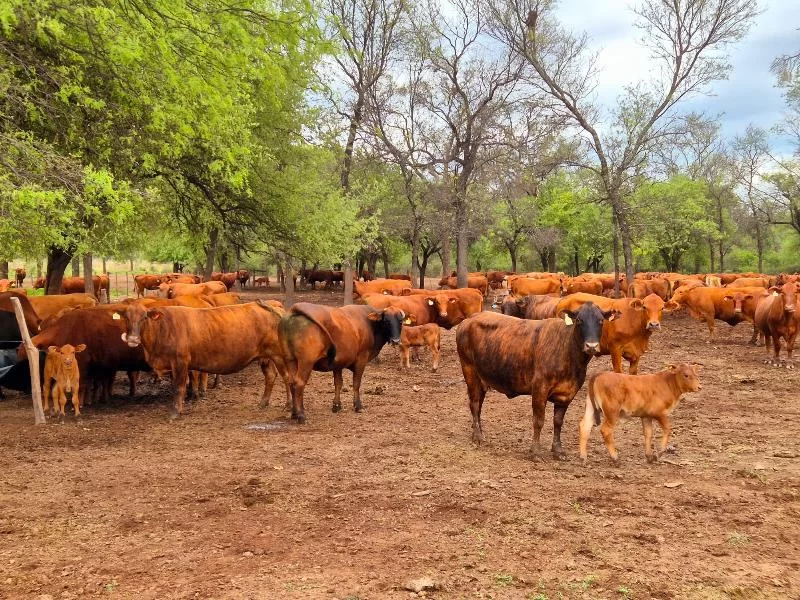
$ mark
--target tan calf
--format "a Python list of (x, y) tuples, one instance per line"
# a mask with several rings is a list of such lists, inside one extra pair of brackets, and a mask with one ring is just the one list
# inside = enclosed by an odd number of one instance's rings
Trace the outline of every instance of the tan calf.
[[(599, 425), (604, 442), (615, 465), (619, 466), (619, 459), (614, 440), (614, 428), (621, 417), (641, 417), (644, 432), (645, 454), (648, 462), (655, 462), (666, 449), (672, 428), (669, 416), (683, 393), (701, 390), (696, 366), (684, 363), (676, 365), (671, 365), (665, 370), (654, 374), (642, 375), (628, 375), (612, 372), (599, 373), (590, 378), (588, 386), (588, 398), (585, 414), (579, 426), (580, 439), (579, 443), (581, 460), (586, 464), (588, 451), (588, 441), (593, 425)], [(658, 421), (662, 431), (662, 437), (657, 454), (653, 452), (654, 419)], [(601, 415), (606, 416), (601, 425)]]
[(71, 399), (76, 417), (80, 415), (79, 388), (79, 369), (75, 354), (87, 349), (85, 343), (74, 346), (67, 344), (60, 347), (49, 345), (44, 370), (43, 397), (43, 408), (46, 412), (49, 407), (49, 397), (52, 391), (53, 401), (53, 410), (51, 414), (58, 412), (61, 416), (65, 416), (65, 409), (68, 399)]
[(426, 346), (430, 348), (433, 359), (433, 371), (436, 372), (439, 366), (440, 354), (440, 328), (435, 322), (417, 326), (404, 326), (401, 331), (401, 337), (399, 346), (401, 358), (401, 364), (410, 369), (410, 348)]

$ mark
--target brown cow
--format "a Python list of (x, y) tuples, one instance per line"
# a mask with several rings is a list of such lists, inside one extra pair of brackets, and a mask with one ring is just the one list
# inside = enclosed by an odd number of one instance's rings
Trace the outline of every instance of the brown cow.
[[(449, 300), (454, 299), (458, 302), (454, 305), (450, 302), (446, 311), (447, 315), (459, 319), (458, 322), (472, 315), (479, 313), (483, 310), (483, 306), (484, 298), (478, 290), (469, 288), (459, 288), (461, 289), (435, 291), (415, 289), (403, 290), (402, 295), (407, 296), (423, 295), (421, 296), (433, 295), (436, 297), (445, 296)], [(445, 323), (440, 320), (439, 325), (447, 329), (452, 326)], [(438, 307), (440, 314), (443, 308), (440, 303)]]
[(725, 286), (729, 288), (752, 287), (761, 287), (766, 289), (769, 285), (769, 277), (740, 277)]
[(137, 297), (144, 297), (147, 290), (158, 290), (161, 283), (165, 283), (169, 281), (169, 276), (163, 275), (140, 274), (134, 277), (134, 285)]
[(210, 281), (199, 284), (173, 283), (162, 283), (159, 288), (160, 297), (173, 298), (184, 295), (203, 295), (222, 294), (227, 292), (229, 288), (222, 281)]
[[(484, 275), (471, 276), (468, 277), (467, 284), (467, 288), (478, 290), (485, 297), (488, 292), (488, 281)], [(451, 276), (440, 280), (439, 285), (440, 289), (450, 288), (451, 289), (459, 289), (457, 278)]]
[(227, 306), (239, 304), (241, 297), (239, 293), (228, 292), (226, 293), (207, 295), (202, 298), (212, 306), (218, 307), (219, 306)]
[(735, 306), (732, 298), (726, 299), (731, 296), (731, 290), (724, 288), (697, 287), (693, 288), (683, 286), (676, 290), (672, 297), (672, 301), (682, 307), (686, 307), (693, 318), (706, 322), (709, 330), (708, 344), (714, 340), (715, 320), (720, 320), (734, 326), (744, 321), (753, 321), (757, 301), (764, 292), (763, 287), (736, 289), (744, 294), (752, 294), (754, 298), (748, 299), (742, 304), (740, 312), (736, 312)]
[(0, 293), (0, 348), (5, 349), (9, 349), (16, 348), (20, 344), (21, 338), (15, 314), (14, 306), (12, 302), (12, 298), (18, 298), (22, 308), (23, 316), (29, 333), (32, 337), (38, 332), (41, 324), (41, 319), (32, 305), (30, 301), (31, 297), (21, 296), (12, 291)]
[(498, 289), (502, 288), (508, 274), (511, 273), (504, 271), (486, 271), (486, 277), (488, 282), (491, 289)]
[(362, 299), (369, 305), (376, 309), (384, 309), (391, 306), (400, 310), (406, 315), (406, 324), (409, 324), (408, 318), (416, 325), (422, 325), (434, 323), (448, 330), (462, 322), (467, 316), (460, 309), (458, 299), (449, 296), (441, 292), (429, 291), (425, 295), (394, 296), (382, 294), (368, 294)]
[(532, 320), (539, 320), (549, 318), (555, 318), (557, 314), (557, 308), (560, 298), (548, 295), (530, 295), (520, 298), (509, 295), (502, 302), (500, 306), (501, 313), (510, 316)]
[(237, 275), (237, 279), (239, 282), (241, 288), (244, 289), (247, 283), (250, 278), (250, 272), (246, 269), (239, 269), (236, 273)]
[(7, 292), (12, 289), (13, 285), (13, 282), (9, 279), (0, 279), (0, 293)]
[(660, 330), (663, 312), (675, 309), (678, 305), (666, 303), (655, 294), (651, 294), (644, 299), (608, 299), (587, 294), (576, 294), (563, 299), (558, 303), (557, 311), (569, 310), (574, 311), (587, 302), (592, 302), (604, 310), (617, 310), (619, 317), (604, 324), (600, 344), (600, 355), (610, 355), (614, 371), (622, 372), (622, 358), (629, 362), (629, 373), (636, 375), (640, 359), (647, 350), (652, 332)]
[(268, 288), (270, 287), (270, 281), (268, 276), (263, 276), (261, 277), (256, 277), (254, 280), (254, 284), (256, 287), (260, 286), (264, 286)]
[(233, 286), (237, 280), (237, 273), (235, 272), (226, 273), (218, 272), (213, 272), (211, 277), (211, 281), (221, 282), (225, 285), (226, 289), (225, 291), (229, 291)]
[(402, 328), (400, 342), (400, 348), (401, 364), (410, 369), (410, 348), (427, 346), (431, 350), (433, 362), (432, 368), (433, 372), (437, 371), (440, 359), (440, 344), (441, 334), (439, 326), (434, 323), (414, 326), (407, 325)]
[[(706, 275), (704, 283), (708, 287), (722, 287), (721, 279), (717, 276), (711, 275)], [(681, 283), (683, 284), (684, 282), (682, 279)]]
[(628, 290), (627, 294), (629, 298), (637, 298), (642, 299), (651, 294), (655, 294), (665, 301), (669, 300), (672, 294), (672, 286), (669, 280), (657, 277), (646, 280), (637, 280), (628, 286)]
[(334, 372), (334, 390), (333, 413), (341, 410), (342, 371), (347, 368), (353, 372), (353, 403), (355, 412), (360, 412), (363, 408), (360, 397), (360, 384), (366, 365), (379, 354), (385, 343), (399, 344), (403, 322), (406, 317), (402, 310), (393, 307), (377, 310), (369, 306), (352, 305), (336, 308), (308, 303), (298, 303), (293, 306), (287, 317), (280, 321), (279, 334), (283, 350), (283, 355), (291, 383), (292, 403), (292, 419), (305, 424), (305, 417), (303, 401), (304, 390), (312, 371)]
[(560, 439), (561, 428), (568, 406), (584, 382), (589, 359), (598, 354), (603, 320), (616, 318), (613, 310), (604, 312), (592, 303), (586, 303), (577, 312), (565, 313), (565, 319), (550, 319), (535, 321), (518, 319), (492, 312), (484, 312), (465, 321), (458, 329), (456, 340), (460, 362), (467, 387), (473, 421), (473, 442), (480, 443), (483, 439), (480, 415), (487, 389), (494, 389), (510, 398), (528, 393), (532, 397), (534, 444), (538, 447), (547, 401), (554, 402), (554, 427), (552, 451), (556, 458), (565, 458)]
[(46, 284), (46, 280), (45, 277), (40, 276), (35, 279), (33, 286), (34, 289), (41, 289), (45, 288)]
[(575, 293), (587, 293), (600, 296), (603, 291), (603, 284), (600, 279), (582, 280), (575, 278), (565, 278), (562, 282), (561, 292), (564, 296)]
[[(60, 292), (62, 294), (85, 293), (85, 282), (83, 277), (64, 277), (62, 281)], [(109, 279), (107, 275), (94, 275), (92, 279), (94, 291), (94, 296), (99, 299), (101, 289), (105, 289), (108, 297), (110, 291), (109, 287), (110, 283)]]
[(202, 283), (202, 278), (198, 275), (192, 274), (176, 273), (172, 273), (164, 276), (165, 282), (170, 283), (174, 283), (197, 284)]
[(53, 409), (51, 414), (58, 413), (64, 419), (67, 401), (71, 399), (76, 417), (80, 417), (80, 405), (79, 384), (80, 378), (79, 369), (75, 354), (84, 351), (86, 347), (85, 343), (74, 346), (67, 344), (61, 347), (55, 346), (49, 346), (47, 351), (43, 381), (43, 410), (48, 411), (51, 389), (53, 398)]
[[(252, 362), (258, 359), (265, 379), (265, 387), (261, 403), (266, 406), (277, 372), (284, 376), (283, 361), (277, 351), (277, 325), (283, 313), (267, 303), (259, 302), (205, 309), (197, 309), (175, 306), (148, 309), (139, 303), (128, 304), (123, 314), (126, 330), (123, 340), (132, 348), (142, 347), (146, 361), (160, 377), (171, 371), (176, 388), (174, 407), (175, 414), (183, 413), (189, 374), (191, 370), (220, 374), (228, 374), (240, 371)], [(284, 377), (288, 395), (288, 380)], [(214, 340), (210, 346), (206, 340)]]
[(36, 312), (41, 320), (45, 320), (66, 308), (85, 308), (97, 305), (97, 298), (93, 295), (82, 293), (71, 293), (62, 295), (48, 296), (40, 296), (30, 297), (30, 304)]
[[(612, 372), (599, 373), (591, 377), (588, 384), (588, 397), (585, 413), (579, 427), (579, 438), (580, 456), (585, 465), (588, 454), (588, 441), (593, 424), (599, 425), (606, 446), (615, 465), (619, 466), (619, 458), (614, 441), (614, 429), (620, 417), (641, 417), (644, 431), (645, 455), (649, 463), (654, 463), (667, 448), (672, 428), (669, 416), (683, 393), (700, 391), (701, 387), (695, 365), (683, 364), (671, 365), (668, 369), (655, 374), (639, 375), (628, 375)], [(653, 454), (653, 419), (659, 422), (663, 433), (658, 452)], [(601, 426), (601, 415), (606, 417)]]
[(530, 295), (542, 295), (554, 293), (560, 293), (561, 287), (561, 280), (554, 278), (548, 278), (534, 279), (526, 277), (517, 277), (510, 281), (509, 286), (513, 295), (520, 297)]
[(22, 268), (15, 268), (15, 286), (18, 288), (22, 288), (27, 274), (25, 268), (21, 267)]
[(402, 295), (403, 290), (411, 289), (411, 283), (404, 280), (377, 279), (372, 281), (367, 282), (353, 281), (353, 294), (355, 299), (363, 298), (366, 295), (372, 293), (379, 293), (395, 295), (397, 296)]
[(397, 280), (405, 280), (410, 282), (411, 278), (409, 274), (397, 273), (391, 273), (388, 275), (388, 279)]
[[(800, 291), (800, 283), (785, 283), (780, 289), (773, 287), (768, 290), (769, 294), (760, 301), (755, 312), (755, 325), (764, 337), (766, 351), (769, 356), (770, 348), (772, 342), (773, 357), (770, 363), (775, 366), (780, 366), (784, 364), (789, 368), (794, 368), (792, 361), (792, 354), (796, 337), (800, 328), (800, 316), (797, 312), (797, 296)], [(787, 357), (785, 363), (780, 362), (781, 337), (785, 340)]]

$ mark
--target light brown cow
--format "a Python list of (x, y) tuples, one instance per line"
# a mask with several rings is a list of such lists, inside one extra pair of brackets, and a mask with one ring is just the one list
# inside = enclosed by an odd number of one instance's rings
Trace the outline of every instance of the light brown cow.
[(51, 414), (59, 413), (62, 419), (65, 415), (65, 408), (68, 400), (72, 401), (76, 418), (80, 416), (80, 407), (79, 384), (80, 378), (78, 365), (75, 354), (87, 349), (85, 344), (72, 345), (67, 344), (60, 347), (56, 346), (48, 346), (43, 381), (43, 410), (47, 411), (49, 407), (49, 400), (52, 391), (53, 403), (53, 409)]
[(376, 279), (376, 280), (365, 282), (353, 281), (353, 294), (355, 299), (362, 299), (366, 294), (373, 293), (379, 293), (395, 295), (402, 295), (403, 290), (412, 289), (410, 281), (402, 280)]
[[(439, 326), (434, 323), (430, 323), (422, 325), (414, 326), (406, 325), (402, 328), (399, 347), (401, 359), (401, 364), (410, 369), (410, 347), (427, 347), (431, 350), (433, 362), (432, 368), (433, 372), (437, 371), (440, 360), (440, 346), (441, 332)], [(415, 321), (412, 317), (411, 322)]]
[(748, 299), (743, 303), (739, 312), (736, 311), (733, 299), (725, 299), (733, 294), (729, 288), (719, 288), (699, 287), (691, 288), (684, 286), (676, 290), (672, 297), (672, 301), (682, 307), (686, 307), (693, 318), (703, 321), (707, 324), (709, 331), (708, 343), (713, 342), (715, 329), (715, 319), (723, 321), (732, 326), (744, 321), (753, 321), (755, 310), (755, 304), (765, 289), (758, 287), (736, 289), (740, 292), (753, 295), (753, 299)]
[(85, 308), (97, 305), (97, 298), (93, 295), (82, 293), (67, 294), (50, 296), (34, 296), (29, 298), (32, 307), (40, 319), (44, 320), (58, 313), (66, 308)]
[[(467, 288), (479, 290), (484, 297), (488, 294), (488, 280), (484, 275), (478, 274), (480, 275), (470, 275), (467, 280)], [(448, 288), (453, 289), (459, 289), (457, 277), (452, 277), (442, 278), (439, 283), (440, 289)]]
[(562, 295), (567, 295), (575, 293), (587, 293), (597, 295), (601, 295), (603, 291), (603, 284), (601, 280), (596, 278), (585, 279), (573, 278), (565, 278), (562, 283), (562, 287), (561, 289)]
[(509, 286), (513, 295), (520, 297), (530, 295), (542, 295), (561, 292), (561, 280), (556, 278), (546, 278), (536, 279), (525, 277), (517, 277), (510, 281)]
[(669, 300), (672, 293), (672, 285), (669, 280), (658, 277), (655, 277), (648, 280), (637, 280), (628, 286), (628, 297), (642, 299), (651, 294), (655, 294), (665, 301)]
[(203, 295), (222, 294), (229, 291), (224, 282), (216, 281), (210, 281), (199, 284), (173, 283), (162, 283), (159, 288), (160, 297), (173, 298), (184, 295)]
[(729, 288), (752, 287), (761, 287), (766, 289), (769, 285), (769, 278), (765, 277), (741, 277), (730, 283), (725, 286)]
[(145, 296), (146, 290), (158, 290), (161, 283), (169, 283), (169, 276), (165, 275), (139, 274), (134, 277), (134, 285), (137, 297)]
[[(602, 372), (591, 377), (588, 384), (588, 397), (585, 413), (579, 427), (580, 456), (583, 462), (587, 462), (589, 436), (593, 425), (599, 425), (604, 442), (615, 465), (619, 466), (619, 458), (614, 439), (614, 429), (621, 417), (641, 417), (644, 431), (645, 454), (648, 462), (655, 462), (667, 448), (672, 428), (669, 416), (683, 393), (699, 391), (701, 387), (695, 365), (684, 364), (670, 365), (668, 369), (655, 374), (639, 375), (628, 375), (612, 372)], [(652, 445), (654, 432), (653, 419), (658, 421), (663, 433), (658, 452), (654, 454)], [(606, 418), (601, 425), (601, 415)]]

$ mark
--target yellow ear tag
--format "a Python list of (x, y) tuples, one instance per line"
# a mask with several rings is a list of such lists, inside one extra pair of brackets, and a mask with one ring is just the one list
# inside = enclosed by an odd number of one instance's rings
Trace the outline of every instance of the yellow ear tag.
[(122, 317), (118, 314), (120, 313), (115, 312), (114, 314), (113, 312), (112, 319), (115, 320), (120, 320)]
[(407, 325), (411, 325), (411, 320), (409, 316), (408, 318), (407, 318), (403, 320), (403, 324)]
[(575, 323), (574, 322), (570, 317), (569, 315), (565, 313), (564, 316), (564, 321), (566, 326), (571, 326)]
[(780, 294), (776, 291), (773, 291), (772, 295), (774, 296), (778, 296)]

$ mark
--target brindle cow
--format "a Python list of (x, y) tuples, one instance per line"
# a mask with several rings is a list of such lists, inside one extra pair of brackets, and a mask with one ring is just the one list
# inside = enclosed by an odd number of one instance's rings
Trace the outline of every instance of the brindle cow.
[(567, 408), (585, 380), (589, 360), (600, 352), (600, 339), (603, 322), (619, 315), (615, 310), (602, 311), (589, 301), (576, 312), (567, 310), (565, 319), (549, 319), (538, 321), (522, 320), (492, 312), (484, 312), (465, 321), (459, 328), (456, 339), (458, 353), (467, 387), (473, 422), (473, 441), (480, 443), (483, 439), (481, 420), (481, 409), (487, 390), (494, 389), (510, 398), (531, 393), (533, 414), (534, 444), (538, 447), (547, 401), (554, 402), (554, 429), (552, 451), (556, 458), (563, 459), (565, 455), (561, 445), (560, 434)]

